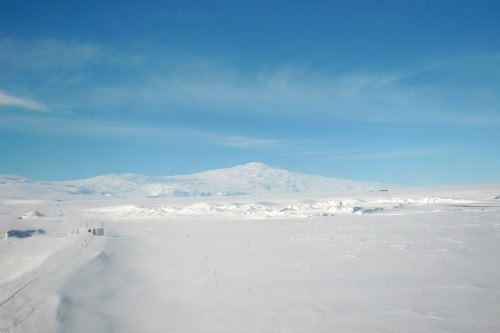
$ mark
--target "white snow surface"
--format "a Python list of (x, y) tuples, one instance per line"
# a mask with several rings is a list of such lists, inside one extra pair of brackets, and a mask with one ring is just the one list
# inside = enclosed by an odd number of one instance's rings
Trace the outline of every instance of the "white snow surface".
[[(230, 196), (147, 198), (142, 191), (136, 198), (82, 194), (65, 194), (60, 184), (44, 184), (38, 192), (25, 193), (26, 187), (12, 184), (30, 184), (28, 180), (12, 178), (0, 185), (0, 332), (413, 332), (500, 332), (500, 266), (496, 257), (500, 247), (500, 185), (411, 189), (399, 188), (381, 192), (368, 188), (347, 188), (317, 193), (262, 194)], [(104, 227), (105, 236), (95, 236), (87, 231)], [(111, 189), (96, 178), (93, 189)]]

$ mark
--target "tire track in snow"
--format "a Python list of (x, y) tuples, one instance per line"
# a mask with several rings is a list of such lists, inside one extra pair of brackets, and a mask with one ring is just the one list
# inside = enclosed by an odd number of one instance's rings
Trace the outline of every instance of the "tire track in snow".
[[(57, 267), (37, 277), (32, 279), (27, 282), (22, 286), (16, 290), (9, 296), (7, 298), (0, 302), (0, 307), (4, 306), (6, 304), (14, 298), (32, 284), (41, 279), (45, 277), (46, 277), (59, 269), (66, 264), (67, 260), (69, 260), (69, 258), (65, 258)], [(82, 245), (77, 251), (77, 252), (88, 246), (89, 246), (93, 239), (92, 234), (89, 239), (85, 241)]]
[(53, 272), (51, 271), (38, 277), (29, 281), (20, 288), (18, 289), (12, 294), (7, 298), (4, 301), (0, 302), (0, 307), (4, 306), (7, 303), (29, 286), (33, 283), (39, 280), (49, 274)]

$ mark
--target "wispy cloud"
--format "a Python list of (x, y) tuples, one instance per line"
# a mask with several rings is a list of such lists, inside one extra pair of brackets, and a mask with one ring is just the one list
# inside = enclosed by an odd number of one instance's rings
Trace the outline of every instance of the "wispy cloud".
[(151, 142), (182, 142), (188, 145), (211, 145), (262, 151), (277, 151), (287, 149), (288, 145), (285, 141), (261, 137), (233, 135), (229, 133), (217, 132), (177, 127), (156, 125), (134, 124), (130, 122), (110, 121), (99, 121), (92, 119), (76, 119), (72, 117), (62, 117), (54, 115), (47, 117), (42, 117), (34, 115), (10, 115), (4, 118), (0, 113), (0, 128), (5, 128), (22, 132), (32, 132), (46, 135), (57, 136), (95, 138), (104, 138), (129, 139), (133, 137), (135, 141), (144, 140)]
[[(484, 90), (468, 93), (466, 98), (460, 94), (461, 88), (454, 90), (444, 82), (423, 83), (419, 76), (426, 76), (418, 72), (375, 72), (365, 71), (328, 76), (317, 73), (305, 73), (289, 68), (259, 75), (259, 80), (247, 79), (222, 78), (193, 81), (179, 80), (165, 82), (166, 92), (171, 93), (170, 98), (182, 105), (209, 109), (216, 112), (237, 111), (267, 117), (272, 116), (284, 118), (296, 117), (307, 118), (315, 117), (326, 120), (354, 120), (368, 122), (412, 122), (481, 125), (500, 125), (500, 106), (495, 95), (487, 96)], [(488, 88), (494, 89), (493, 81)]]
[(42, 103), (28, 99), (16, 97), (8, 94), (1, 90), (0, 91), (0, 106), (16, 107), (38, 111), (46, 111), (47, 107)]
[[(250, 70), (229, 59), (215, 59), (208, 57), (177, 54), (158, 47), (135, 46), (124, 50), (113, 46), (52, 40), (21, 42), (5, 39), (0, 41), (0, 69), (3, 64), (9, 84), (22, 87), (25, 75), (31, 78), (31, 86), (22, 89), (35, 91), (34, 96), (41, 96), (51, 105), (80, 105), (73, 111), (110, 119), (116, 117), (125, 122), (128, 114), (153, 119), (159, 114), (178, 114), (187, 111), (201, 115), (206, 113), (244, 117), (259, 117), (269, 119), (318, 119), (322, 121), (352, 121), (386, 123), (414, 122), (482, 126), (500, 126), (499, 74), (500, 58), (496, 55), (456, 58), (449, 62), (442, 59), (403, 69), (365, 69), (334, 71), (291, 63)], [(44, 104), (3, 94), (4, 103), (41, 111), (47, 108)], [(479, 67), (482, 79), (477, 78), (474, 89), (467, 89), (467, 83)], [(0, 86), (8, 83), (0, 81)]]
[[(174, 112), (179, 109), (220, 114), (272, 118), (314, 118), (328, 120), (349, 120), (385, 123), (409, 122), (455, 124), (479, 126), (500, 126), (500, 107), (494, 82), (486, 82), (482, 88), (462, 94), (463, 87), (454, 86), (453, 76), (424, 66), (419, 70), (381, 71), (360, 70), (355, 72), (328, 74), (290, 66), (279, 67), (272, 70), (252, 73), (233, 70), (226, 67), (199, 65), (195, 63), (192, 67), (184, 65), (181, 70), (167, 73), (159, 73), (142, 78), (137, 84), (93, 87), (90, 95), (97, 102), (112, 106), (123, 102), (149, 112)], [(438, 71), (441, 76), (439, 80), (431, 79)], [(460, 81), (466, 81), (468, 77), (462, 77)]]
[(269, 151), (277, 151), (281, 150), (286, 149), (287, 145), (284, 141), (280, 140), (262, 138), (258, 138), (241, 136), (225, 135), (202, 132), (198, 132), (196, 133), (191, 133), (201, 138), (203, 138), (215, 144), (224, 146), (229, 147), (247, 149), (255, 149)]
[(0, 62), (7, 65), (14, 70), (25, 72), (25, 71), (44, 72), (55, 69), (59, 71), (65, 68), (71, 70), (88, 68), (88, 66), (106, 62), (114, 62), (113, 52), (111, 48), (103, 47), (96, 44), (53, 39), (19, 40), (4, 38), (0, 40)]
[(446, 155), (456, 153), (463, 150), (463, 148), (449, 147), (440, 146), (436, 147), (416, 147), (404, 149), (390, 150), (366, 151), (365, 152), (351, 153), (333, 155), (333, 159), (342, 160), (372, 160), (391, 159), (408, 158), (428, 156), (435, 156)]
[(346, 149), (316, 149), (304, 146), (300, 146), (293, 149), (289, 149), (280, 153), (280, 155), (317, 159), (326, 160), (349, 161), (389, 160), (393, 159), (410, 158), (428, 156), (437, 156), (446, 155), (464, 152), (468, 148), (464, 147), (436, 146), (414, 147), (399, 149), (361, 148), (353, 146), (353, 147)]

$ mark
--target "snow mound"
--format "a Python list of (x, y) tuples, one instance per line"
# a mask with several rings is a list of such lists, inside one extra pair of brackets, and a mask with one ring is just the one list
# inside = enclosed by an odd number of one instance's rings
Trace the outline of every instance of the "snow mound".
[(25, 219), (38, 218), (46, 216), (42, 213), (38, 211), (31, 211), (19, 217), (19, 219)]
[(442, 207), (456, 208), (465, 207), (473, 202), (469, 200), (457, 199), (447, 199), (436, 196), (417, 198), (388, 198), (354, 199), (350, 198), (336, 199), (266, 202), (261, 201), (253, 202), (227, 202), (220, 203), (209, 201), (194, 202), (190, 200), (181, 200), (176, 204), (152, 207), (144, 207), (133, 205), (123, 205), (93, 208), (88, 210), (95, 218), (110, 219), (149, 219), (169, 217), (207, 217), (205, 216), (236, 218), (265, 218), (333, 216), (339, 214), (400, 214), (400, 210), (420, 211), (419, 206), (425, 209), (434, 209)]
[(170, 217), (198, 217), (215, 216), (235, 218), (259, 218), (282, 217), (298, 217), (331, 216), (335, 214), (364, 214), (382, 211), (383, 207), (373, 206), (360, 206), (360, 201), (348, 199), (346, 200), (320, 200), (300, 201), (287, 204), (280, 204), (268, 202), (244, 203), (216, 203), (202, 202), (186, 205), (155, 207), (139, 207), (131, 205), (102, 207), (89, 210), (96, 218), (110, 219), (140, 219)]
[(96, 208), (92, 208), (91, 210), (92, 212), (103, 213), (116, 213), (133, 211), (138, 210), (138, 207), (134, 205), (120, 205), (116, 206), (109, 206)]
[(372, 202), (373, 203), (383, 205), (393, 205), (393, 208), (402, 208), (408, 206), (422, 206), (436, 204), (446, 204), (448, 205), (453, 204), (457, 204), (455, 205), (466, 203), (470, 201), (459, 200), (461, 199), (442, 198), (437, 196), (433, 197), (413, 198), (397, 198), (379, 199)]

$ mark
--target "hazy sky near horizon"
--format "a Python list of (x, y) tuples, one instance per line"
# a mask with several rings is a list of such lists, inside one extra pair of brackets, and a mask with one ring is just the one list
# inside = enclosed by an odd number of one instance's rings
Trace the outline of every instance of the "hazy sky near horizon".
[(155, 176), (181, 174), (226, 167), (255, 161), (299, 172), (336, 177), (416, 185), (487, 182), (500, 182), (500, 0), (465, 0), (240, 1), (46, 1), (0, 0), (0, 174), (15, 174), (37, 179), (77, 179), (112, 173), (132, 172)]

